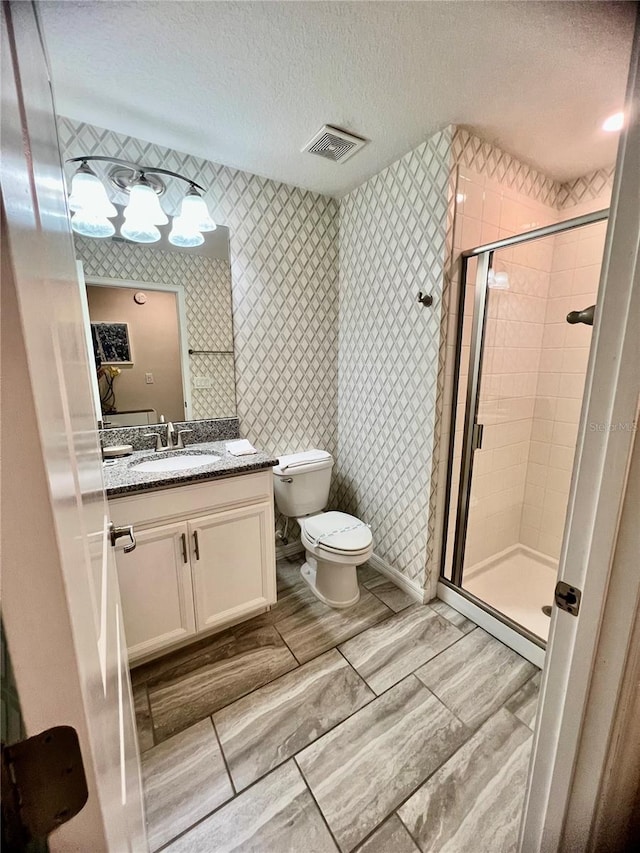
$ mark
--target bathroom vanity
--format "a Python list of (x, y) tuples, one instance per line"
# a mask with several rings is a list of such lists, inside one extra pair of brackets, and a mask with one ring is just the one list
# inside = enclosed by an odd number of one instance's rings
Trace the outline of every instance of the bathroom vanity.
[(138, 661), (267, 609), (276, 599), (273, 487), (272, 467), (278, 460), (262, 453), (239, 458), (226, 453), (224, 441), (189, 446), (190, 451), (216, 455), (216, 461), (182, 471), (145, 472), (136, 467), (142, 462), (162, 456), (148, 451), (135, 453), (104, 469), (112, 523), (118, 526), (133, 525), (136, 547), (127, 554), (120, 539), (116, 553), (124, 625), (130, 661)]

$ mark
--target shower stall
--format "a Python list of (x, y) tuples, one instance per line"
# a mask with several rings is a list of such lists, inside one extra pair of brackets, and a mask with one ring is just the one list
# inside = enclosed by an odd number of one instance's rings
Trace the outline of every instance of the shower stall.
[(537, 647), (540, 662), (547, 639), (566, 514), (603, 252), (608, 211), (602, 210), (463, 252), (447, 488), (448, 502), (441, 580), (444, 600), (478, 608)]

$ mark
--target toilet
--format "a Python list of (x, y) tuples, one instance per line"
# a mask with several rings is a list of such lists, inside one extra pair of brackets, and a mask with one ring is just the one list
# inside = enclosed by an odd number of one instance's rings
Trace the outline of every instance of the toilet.
[(279, 511), (286, 517), (296, 519), (301, 529), (301, 541), (305, 548), (305, 562), (301, 568), (301, 575), (319, 600), (334, 608), (346, 608), (356, 604), (360, 596), (356, 568), (370, 558), (373, 552), (372, 537), (369, 527), (356, 517), (337, 511), (324, 512), (329, 496), (333, 458), (327, 451), (314, 449), (279, 457), (279, 464), (273, 468), (275, 500)]

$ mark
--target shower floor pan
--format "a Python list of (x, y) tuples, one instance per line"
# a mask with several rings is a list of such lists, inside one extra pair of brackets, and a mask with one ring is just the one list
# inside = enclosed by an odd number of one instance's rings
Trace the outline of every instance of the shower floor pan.
[(462, 587), (475, 596), (546, 641), (549, 633), (550, 619), (541, 609), (552, 604), (558, 568), (557, 560), (523, 545), (516, 545), (465, 570)]

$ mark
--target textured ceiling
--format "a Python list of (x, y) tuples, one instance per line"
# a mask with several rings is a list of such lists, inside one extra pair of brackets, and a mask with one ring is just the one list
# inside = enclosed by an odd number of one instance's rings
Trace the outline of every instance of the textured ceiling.
[[(58, 113), (292, 184), (339, 197), (450, 123), (462, 125), (562, 182), (614, 162), (618, 134), (603, 134), (601, 120), (622, 107), (636, 4), (586, 2), (249, 2), (46, 2), (40, 3)], [(324, 122), (334, 124), (370, 139), (370, 144), (342, 165), (299, 151)]]

